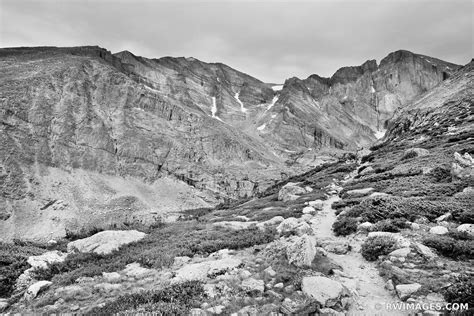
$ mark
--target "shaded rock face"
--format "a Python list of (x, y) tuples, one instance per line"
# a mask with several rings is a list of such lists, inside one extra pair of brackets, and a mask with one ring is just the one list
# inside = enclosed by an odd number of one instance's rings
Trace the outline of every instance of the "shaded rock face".
[(369, 60), (360, 66), (340, 68), (330, 79), (312, 75), (306, 79), (291, 78), (286, 81), (278, 100), (266, 116), (274, 117), (266, 126), (267, 133), (273, 138), (288, 145), (287, 149), (294, 150), (303, 147), (320, 149), (327, 147), (348, 149), (366, 145), (381, 137), (387, 126), (387, 122), (395, 111), (438, 84), (453, 74), (459, 66), (433, 58), (416, 54), (406, 51), (398, 51), (388, 55), (378, 66), (375, 60)]
[[(438, 86), (425, 94), (420, 98), (395, 112), (393, 119), (390, 122), (385, 140), (392, 141), (403, 138), (414, 143), (431, 138), (444, 137), (448, 137), (451, 142), (467, 140), (472, 137), (473, 121), (472, 101), (474, 97), (472, 86), (474, 78), (473, 69), (473, 62), (471, 62), (463, 67)], [(455, 158), (452, 163), (456, 163)]]
[[(253, 195), (273, 182), (272, 169), (280, 176), (280, 160), (260, 142), (203, 112), (202, 108), (188, 104), (177, 94), (162, 93), (141, 82), (142, 78), (130, 71), (130, 67), (106, 50), (95, 47), (64, 49), (45, 48), (33, 49), (4, 49), (0, 51), (0, 180), (0, 238), (7, 240), (27, 236), (45, 241), (64, 236), (69, 231), (79, 230), (86, 222), (104, 226), (133, 222), (153, 223), (161, 218), (164, 211), (178, 212), (184, 209), (209, 206), (219, 201)], [(264, 86), (259, 93), (248, 87), (242, 94), (242, 100), (263, 97), (271, 88)], [(241, 86), (253, 86), (247, 83), (242, 79)]]

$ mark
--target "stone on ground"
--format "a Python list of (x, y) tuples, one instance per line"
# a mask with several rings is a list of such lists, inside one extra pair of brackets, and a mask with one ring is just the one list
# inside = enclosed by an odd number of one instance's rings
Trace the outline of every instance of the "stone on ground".
[(67, 254), (59, 251), (50, 251), (37, 256), (30, 256), (27, 261), (31, 266), (32, 268), (37, 269), (42, 269), (47, 268), (50, 264), (63, 262), (67, 256)]
[(295, 183), (290, 182), (283, 186), (280, 190), (278, 196), (278, 200), (286, 202), (288, 201), (295, 200), (299, 198), (299, 195), (305, 194), (307, 192), (304, 188), (300, 187)]
[(358, 189), (347, 191), (346, 194), (353, 197), (360, 196), (364, 196), (369, 194), (373, 192), (374, 190), (374, 188), (365, 188), (363, 189)]
[(340, 301), (343, 296), (347, 295), (347, 291), (344, 286), (340, 283), (331, 279), (325, 277), (319, 276), (313, 276), (309, 277), (304, 277), (302, 281), (302, 290), (304, 294), (316, 300), (323, 307), (331, 307), (335, 305)]
[(134, 242), (136, 242), (144, 238), (146, 235), (145, 233), (134, 230), (128, 230), (124, 231), (103, 231), (96, 234), (87, 238), (81, 239), (68, 243), (67, 248), (68, 252), (93, 252), (99, 254), (109, 254), (114, 251), (119, 249), (122, 246)]
[(415, 243), (414, 245), (415, 249), (419, 254), (428, 259), (433, 259), (437, 257), (437, 255), (428, 247), (420, 243)]
[(437, 226), (433, 227), (428, 231), (432, 234), (440, 235), (444, 235), (448, 233), (449, 232), (447, 228), (443, 226)]
[(311, 206), (306, 206), (308, 207), (304, 207), (302, 211), (303, 214), (315, 214), (316, 212), (315, 208), (314, 208)]
[(359, 230), (364, 231), (368, 231), (372, 228), (374, 224), (369, 222), (364, 222), (360, 224), (359, 224), (357, 228)]
[(412, 283), (414, 284), (400, 284), (396, 286), (396, 290), (398, 295), (400, 299), (404, 301), (408, 299), (410, 296), (421, 288), (421, 285), (417, 283)]
[(320, 209), (322, 209), (324, 205), (324, 201), (323, 201), (319, 199), (317, 200), (311, 201), (307, 204), (310, 206), (316, 209), (322, 210)]
[(264, 292), (265, 288), (264, 281), (253, 278), (249, 278), (242, 281), (241, 286), (241, 288), (247, 291), (251, 291)]
[(401, 248), (393, 251), (387, 256), (401, 257), (405, 258), (405, 256), (406, 258), (411, 251), (412, 250), (408, 247), (404, 248)]
[(474, 236), (474, 224), (470, 224), (466, 223), (467, 224), (462, 224), (457, 227), (457, 231), (460, 232), (464, 232), (472, 236)]
[(44, 281), (39, 281), (35, 283), (28, 287), (28, 288), (24, 295), (25, 299), (29, 301), (30, 300), (34, 299), (40, 292), (48, 288), (52, 285), (52, 282), (50, 281), (42, 280)]
[(286, 252), (289, 263), (298, 266), (310, 266), (313, 260), (316, 255), (316, 243), (315, 239), (308, 235), (304, 235), (299, 237), (294, 237), (288, 240), (286, 247)]

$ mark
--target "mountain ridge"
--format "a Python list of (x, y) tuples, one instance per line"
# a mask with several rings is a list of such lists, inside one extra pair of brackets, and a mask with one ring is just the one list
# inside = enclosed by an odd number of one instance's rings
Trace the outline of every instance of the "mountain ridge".
[[(125, 222), (150, 222), (176, 215), (185, 209), (212, 206), (220, 202), (255, 196), (277, 182), (321, 164), (374, 141), (374, 135), (396, 109), (444, 79), (443, 69), (434, 69), (431, 63), (413, 55), (395, 54), (386, 68), (364, 73), (353, 81), (360, 69), (374, 69), (373, 61), (344, 77), (346, 70), (340, 70), (336, 84), (312, 75), (306, 79), (288, 79), (280, 89), (223, 64), (171, 58), (149, 59), (124, 52), (115, 54), (97, 46), (57, 48), (52, 47), (0, 49), (0, 106), (1, 148), (0, 152), (2, 223), (3, 238), (9, 240), (24, 235), (33, 225), (39, 232), (31, 238), (51, 238), (92, 225), (121, 225)], [(177, 187), (176, 192), (159, 204), (151, 195), (163, 196), (163, 186)], [(65, 201), (56, 209), (50, 208), (56, 201)], [(121, 179), (132, 184), (117, 186)], [(409, 62), (398, 63), (401, 57)]]

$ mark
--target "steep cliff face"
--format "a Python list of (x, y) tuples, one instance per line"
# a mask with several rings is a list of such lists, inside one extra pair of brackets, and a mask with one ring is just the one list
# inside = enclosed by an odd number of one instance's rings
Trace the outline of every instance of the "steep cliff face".
[(472, 138), (474, 134), (474, 93), (472, 88), (474, 81), (474, 64), (471, 60), (471, 62), (452, 75), (441, 84), (415, 100), (404, 107), (397, 110), (389, 124), (387, 134), (383, 140), (384, 142), (409, 141), (426, 141), (430, 139), (447, 139), (447, 142), (457, 143), (458, 145), (463, 146), (465, 150), (472, 153)]
[(286, 142), (288, 150), (297, 150), (302, 147), (319, 148), (323, 146), (350, 149), (368, 145), (383, 135), (388, 121), (395, 111), (423, 93), (431, 89), (447, 78), (459, 68), (459, 66), (433, 58), (416, 54), (406, 51), (398, 51), (388, 55), (378, 66), (375, 60), (369, 60), (360, 66), (340, 68), (331, 78), (323, 78), (315, 74), (303, 80), (293, 78), (286, 81), (277, 102), (270, 112), (271, 122), (266, 125), (267, 129), (266, 133), (272, 137)]
[[(252, 195), (273, 182), (274, 172), (279, 176), (279, 159), (261, 143), (204, 112), (203, 108), (178, 101), (180, 96), (159, 92), (145, 84), (118, 59), (105, 50), (93, 47), (72, 49), (7, 50), (1, 52), (0, 111), (0, 150), (1, 190), (0, 203), (3, 207), (2, 239), (24, 235), (36, 218), (44, 229), (38, 229), (38, 236), (52, 238), (89, 222), (96, 217), (96, 224), (102, 225), (110, 220), (110, 212), (118, 223), (143, 219), (139, 214), (175, 213), (183, 209), (207, 206), (225, 198), (235, 198)], [(119, 181), (106, 180), (108, 176), (131, 180), (129, 185), (116, 185)], [(173, 194), (162, 194), (168, 191), (167, 186), (176, 187)], [(164, 201), (157, 201), (153, 195), (164, 197)]]

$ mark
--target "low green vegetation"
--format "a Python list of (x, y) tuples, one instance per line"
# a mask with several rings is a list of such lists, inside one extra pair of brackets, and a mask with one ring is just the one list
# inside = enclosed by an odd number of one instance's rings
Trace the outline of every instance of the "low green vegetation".
[(110, 272), (124, 269), (127, 264), (137, 262), (146, 267), (159, 269), (170, 266), (176, 256), (194, 256), (195, 254), (206, 255), (221, 249), (241, 249), (270, 242), (275, 238), (276, 233), (272, 230), (262, 231), (256, 228), (243, 229), (237, 232), (233, 230), (209, 226), (195, 222), (178, 222), (150, 232), (142, 241), (122, 247), (119, 251), (106, 255), (99, 255), (91, 253), (84, 253), (70, 254), (63, 263), (51, 264), (48, 268), (37, 272), (41, 279), (50, 280), (60, 284), (70, 284), (80, 277), (88, 277), (99, 275), (103, 272)]
[(408, 226), (407, 221), (401, 218), (397, 218), (395, 219), (388, 219), (377, 222), (372, 228), (371, 230), (374, 231), (390, 232), (397, 233), (395, 232), (400, 232), (401, 229), (408, 228)]
[(447, 302), (452, 303), (464, 304), (468, 304), (470, 310), (464, 311), (464, 315), (473, 315), (474, 311), (474, 281), (472, 277), (466, 274), (461, 275), (456, 277), (450, 281), (451, 285), (442, 291), (444, 297)]
[(30, 268), (30, 266), (27, 262), (28, 256), (38, 255), (46, 251), (46, 249), (35, 246), (25, 243), (8, 244), (4, 243), (0, 243), (0, 297), (8, 297), (13, 293), (15, 284), (17, 279), (26, 269)]
[(404, 219), (409, 221), (413, 221), (421, 217), (425, 217), (431, 221), (438, 217), (449, 212), (455, 217), (465, 211), (461, 206), (453, 202), (430, 200), (419, 198), (407, 198), (391, 196), (375, 196), (377, 197), (368, 198), (364, 200), (359, 204), (351, 208), (345, 215), (349, 217), (361, 217), (363, 221), (368, 221), (374, 223), (388, 219)]
[(468, 240), (464, 239), (456, 239), (452, 237), (448, 236), (429, 236), (424, 239), (423, 242), (426, 246), (436, 249), (441, 255), (457, 260), (474, 259), (474, 242), (470, 237)]
[(108, 315), (117, 314), (121, 315), (141, 313), (152, 313), (155, 315), (187, 315), (190, 309), (194, 307), (198, 307), (205, 297), (205, 293), (201, 283), (196, 281), (191, 281), (179, 284), (175, 284), (163, 289), (123, 295), (118, 297), (114, 301), (107, 303), (101, 307), (96, 307), (89, 311), (87, 315)]
[(362, 245), (361, 249), (361, 253), (364, 258), (369, 261), (373, 261), (377, 260), (379, 256), (388, 254), (397, 248), (395, 248), (396, 241), (394, 239), (387, 236), (375, 236), (377, 237), (368, 238)]
[(349, 217), (339, 217), (334, 223), (332, 227), (333, 231), (336, 236), (345, 236), (356, 232), (357, 230), (358, 222), (355, 218)]

